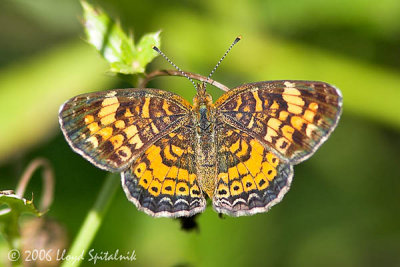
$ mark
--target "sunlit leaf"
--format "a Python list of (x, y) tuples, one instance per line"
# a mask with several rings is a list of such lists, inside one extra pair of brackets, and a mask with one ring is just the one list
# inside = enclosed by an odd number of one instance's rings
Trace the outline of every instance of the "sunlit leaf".
[(137, 61), (140, 66), (145, 66), (150, 62), (156, 57), (159, 55), (152, 49), (151, 49), (153, 44), (154, 45), (158, 47), (160, 47), (160, 31), (158, 31), (158, 32), (145, 34), (140, 40), (138, 43), (137, 48), (138, 53), (137, 54)]
[(114, 21), (103, 11), (95, 8), (83, 0), (82, 5), (84, 12), (84, 25), (87, 38), (87, 41), (95, 47), (98, 51), (110, 64), (110, 70), (113, 72), (128, 74), (144, 73), (146, 65), (154, 59), (158, 54), (152, 49), (152, 45), (160, 46), (160, 42), (159, 31), (154, 33), (150, 33), (143, 36), (136, 47), (132, 36), (128, 36), (118, 24)]

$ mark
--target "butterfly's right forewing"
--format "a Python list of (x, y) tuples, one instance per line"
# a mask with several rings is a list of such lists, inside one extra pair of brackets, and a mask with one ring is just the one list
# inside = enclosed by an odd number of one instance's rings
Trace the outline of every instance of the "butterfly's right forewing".
[(243, 131), (256, 138), (264, 145), (274, 150), (281, 158), (289, 160), (293, 164), (297, 164), (310, 157), (329, 136), (336, 126), (340, 117), (342, 105), (342, 96), (338, 89), (324, 82), (304, 81), (267, 81), (243, 85), (235, 88), (224, 94), (215, 104), (222, 120), (230, 125)]

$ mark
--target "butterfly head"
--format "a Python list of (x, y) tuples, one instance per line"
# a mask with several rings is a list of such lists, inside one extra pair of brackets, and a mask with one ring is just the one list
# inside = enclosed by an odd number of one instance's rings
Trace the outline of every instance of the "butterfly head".
[(204, 82), (196, 84), (196, 86), (197, 92), (193, 100), (193, 104), (196, 109), (196, 107), (205, 106), (211, 106), (213, 105), (212, 100), (212, 98), (210, 94), (206, 92), (206, 89), (205, 82)]

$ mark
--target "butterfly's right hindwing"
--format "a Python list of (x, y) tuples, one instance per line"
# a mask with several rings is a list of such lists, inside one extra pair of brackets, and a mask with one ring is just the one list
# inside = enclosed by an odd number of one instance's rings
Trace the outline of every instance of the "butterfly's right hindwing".
[(64, 103), (60, 108), (59, 119), (62, 131), (73, 150), (80, 154), (99, 168), (114, 172), (126, 170), (132, 162), (152, 144), (160, 138), (184, 124), (189, 118), (191, 106), (187, 101), (175, 94), (155, 89), (121, 89), (109, 91), (84, 94), (73, 98)]
[(268, 211), (271, 207), (281, 201), (283, 197), (289, 189), (293, 175), (293, 168), (291, 164), (286, 161), (282, 160), (269, 148), (265, 146), (257, 139), (238, 129), (224, 123), (218, 123), (218, 150), (217, 155), (218, 161), (216, 185), (213, 200), (213, 207), (217, 212), (227, 214), (231, 216), (251, 215), (257, 213)]

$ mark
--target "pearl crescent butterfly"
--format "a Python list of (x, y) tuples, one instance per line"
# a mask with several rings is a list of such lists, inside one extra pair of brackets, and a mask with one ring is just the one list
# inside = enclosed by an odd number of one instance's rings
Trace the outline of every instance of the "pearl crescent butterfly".
[(133, 202), (139, 210), (156, 217), (172, 217), (191, 216), (201, 212), (206, 208), (206, 198), (211, 199), (214, 211), (234, 216), (250, 215), (267, 211), (281, 200), (289, 189), (293, 178), (293, 166), (309, 158), (329, 136), (336, 126), (341, 115), (342, 99), (340, 90), (324, 82), (283, 80), (279, 81), (265, 81), (241, 85), (228, 91), (213, 103), (211, 96), (207, 93), (205, 83), (196, 85), (197, 93), (191, 105), (188, 101), (173, 93), (157, 89), (143, 88), (122, 89), (79, 95), (65, 102), (60, 108), (59, 119), (62, 131), (71, 148), (99, 168), (112, 172), (121, 172), (122, 186), (129, 200)]

